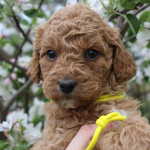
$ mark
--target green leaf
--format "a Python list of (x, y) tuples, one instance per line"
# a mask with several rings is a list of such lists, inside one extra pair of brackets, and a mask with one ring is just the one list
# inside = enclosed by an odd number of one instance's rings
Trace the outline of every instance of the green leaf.
[(37, 17), (42, 18), (44, 18), (46, 15), (44, 13), (40, 12), (39, 12)]
[(150, 0), (139, 0), (139, 2), (144, 3), (150, 3)]
[(0, 22), (2, 22), (4, 18), (4, 16), (0, 15)]
[(37, 20), (38, 19), (34, 18), (32, 20), (32, 24), (36, 24)]
[(25, 25), (29, 25), (28, 21), (24, 19), (23, 18), (20, 22)]
[(127, 0), (118, 0), (120, 6), (122, 7), (126, 7), (127, 3)]
[(134, 9), (134, 8), (136, 4), (136, 0), (118, 0), (119, 5), (124, 8), (130, 9)]
[(31, 18), (37, 17), (38, 15), (38, 10), (36, 9), (29, 9), (31, 10), (24, 11), (25, 15)]
[(149, 76), (145, 76), (143, 79), (145, 82), (149, 82)]
[(9, 39), (4, 38), (0, 38), (0, 47), (3, 47), (8, 43), (12, 44), (13, 42)]
[(146, 68), (148, 65), (148, 61), (144, 61), (143, 63), (142, 61), (142, 67)]
[(140, 28), (140, 23), (138, 19), (137, 19), (135, 15), (129, 14), (128, 13), (125, 17), (125, 18), (128, 22), (134, 34), (137, 34)]
[(147, 48), (150, 48), (150, 40), (148, 44), (147, 43)]
[[(140, 16), (139, 20), (143, 22), (147, 22), (150, 15), (150, 11), (146, 11)], [(150, 23), (150, 20), (149, 21)]]
[(19, 122), (15, 122), (11, 128), (10, 132), (12, 136), (14, 133), (14, 129), (15, 125)]
[(26, 129), (26, 127), (25, 127), (20, 123), (21, 135), (23, 135), (23, 134)]
[(16, 43), (18, 43), (18, 44), (22, 42), (22, 38), (21, 40), (17, 35), (11, 35), (11, 40)]
[(134, 0), (132, 3), (132, 1), (128, 3), (127, 4), (127, 8), (130, 9), (134, 9), (136, 4), (136, 2)]
[(4, 149), (9, 147), (9, 143), (2, 141), (0, 141), (0, 150), (4, 150)]
[(14, 149), (15, 150), (29, 150), (29, 146), (26, 144), (20, 144), (22, 145), (15, 146)]
[[(129, 38), (134, 35), (134, 34), (131, 29), (132, 28), (129, 28), (127, 34), (127, 38)], [(138, 39), (134, 38), (129, 41), (133, 43)]]
[(144, 24), (140, 27), (139, 31), (141, 31), (147, 28), (144, 26)]

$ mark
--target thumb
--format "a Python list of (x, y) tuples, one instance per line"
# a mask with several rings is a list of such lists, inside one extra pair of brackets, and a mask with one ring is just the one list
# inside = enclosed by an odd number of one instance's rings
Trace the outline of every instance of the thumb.
[(95, 124), (90, 124), (92, 125), (86, 125), (82, 126), (76, 135), (70, 143), (66, 150), (85, 150), (88, 146), (88, 145), (90, 142), (92, 138), (97, 127)]

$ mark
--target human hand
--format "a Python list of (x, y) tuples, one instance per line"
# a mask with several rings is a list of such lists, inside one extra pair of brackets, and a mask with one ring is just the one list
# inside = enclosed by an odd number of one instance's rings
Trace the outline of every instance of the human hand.
[[(96, 124), (92, 124), (90, 125), (86, 125), (82, 126), (76, 135), (73, 139), (68, 146), (66, 150), (85, 150), (88, 146), (92, 138), (97, 127)], [(112, 123), (111, 121), (105, 129), (112, 127)]]

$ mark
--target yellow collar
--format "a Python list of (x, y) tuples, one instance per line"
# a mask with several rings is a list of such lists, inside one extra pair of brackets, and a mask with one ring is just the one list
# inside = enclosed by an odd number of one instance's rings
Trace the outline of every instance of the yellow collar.
[(121, 93), (117, 95), (112, 95), (106, 94), (101, 96), (96, 100), (92, 103), (97, 103), (110, 101), (117, 100), (123, 98), (124, 98), (124, 97), (123, 93)]
[[(123, 93), (121, 93), (119, 94), (114, 96), (112, 95), (107, 94), (100, 96), (97, 100), (93, 101), (93, 103), (97, 103), (110, 101), (117, 100), (123, 98), (124, 98), (124, 97)], [(52, 103), (56, 103), (52, 100), (51, 101)]]

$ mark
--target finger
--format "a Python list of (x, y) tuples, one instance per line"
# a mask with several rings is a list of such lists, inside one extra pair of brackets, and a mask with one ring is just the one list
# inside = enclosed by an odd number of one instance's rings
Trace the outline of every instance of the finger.
[(85, 150), (88, 146), (88, 145), (92, 138), (97, 127), (95, 124), (90, 124), (92, 125), (86, 125), (82, 126), (76, 135), (70, 143), (66, 150)]
[(112, 126), (112, 122), (110, 122), (106, 127), (105, 129), (111, 128)]

